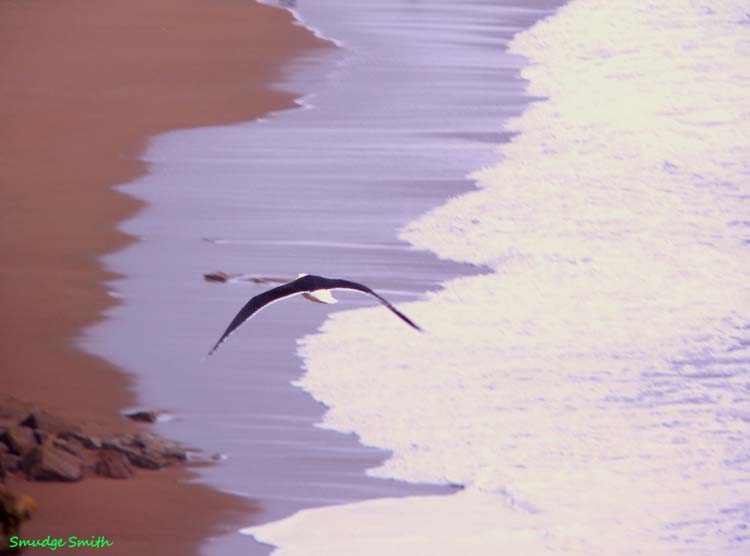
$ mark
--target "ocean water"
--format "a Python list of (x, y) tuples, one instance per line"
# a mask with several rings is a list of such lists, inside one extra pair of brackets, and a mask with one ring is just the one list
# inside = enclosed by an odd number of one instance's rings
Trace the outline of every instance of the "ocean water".
[(750, 145), (750, 11), (746, 2), (673, 0), (572, 0), (555, 14), (515, 37), (510, 49), (529, 60), (523, 72), (531, 95), (541, 98), (501, 130), (517, 134), (496, 153), (496, 162), (473, 173), (477, 190), (457, 196), (402, 228), (400, 237), (445, 259), (479, 265), (486, 272), (449, 281), (422, 300), (399, 305), (428, 331), (424, 335), (406, 334), (383, 308), (362, 308), (331, 314), (320, 330), (299, 342), (306, 373), (296, 384), (328, 407), (321, 426), (357, 435), (364, 444), (390, 451), (392, 455), (368, 474), (412, 482), (461, 485), (460, 491), (451, 495), (380, 499), (302, 511), (289, 518), (243, 531), (275, 547), (278, 556), (376, 554), (432, 555), (732, 555), (750, 555)]

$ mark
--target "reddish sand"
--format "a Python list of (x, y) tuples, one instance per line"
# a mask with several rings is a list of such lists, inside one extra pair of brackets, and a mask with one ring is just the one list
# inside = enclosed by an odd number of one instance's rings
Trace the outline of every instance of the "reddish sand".
[[(0, 257), (0, 310), (3, 316), (0, 331), (0, 383), (5, 394), (32, 401), (53, 413), (122, 430), (134, 427), (120, 416), (119, 410), (135, 403), (131, 380), (104, 361), (73, 349), (72, 340), (111, 304), (102, 281), (113, 277), (100, 269), (96, 258), (132, 241), (113, 227), (136, 210), (139, 203), (112, 190), (113, 185), (129, 181), (146, 170), (137, 158), (149, 136), (171, 129), (237, 122), (292, 105), (292, 97), (270, 91), (267, 86), (286, 59), (305, 48), (322, 46), (308, 31), (290, 24), (290, 14), (245, 0), (65, 0), (0, 0)], [(247, 502), (178, 480), (190, 475), (185, 469), (142, 473), (128, 481), (90, 479), (77, 484), (14, 483), (17, 488), (36, 496), (41, 508), (24, 530), (24, 536), (103, 535), (118, 541), (106, 554), (194, 554), (199, 541), (238, 511), (247, 510)]]

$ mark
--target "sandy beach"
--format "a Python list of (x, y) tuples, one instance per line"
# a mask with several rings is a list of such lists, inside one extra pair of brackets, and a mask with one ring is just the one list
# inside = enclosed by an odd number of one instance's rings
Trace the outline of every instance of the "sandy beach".
[[(30, 401), (51, 412), (100, 427), (127, 431), (136, 428), (119, 413), (136, 402), (130, 379), (104, 361), (71, 347), (80, 330), (98, 319), (114, 302), (102, 282), (114, 277), (102, 270), (96, 258), (134, 240), (115, 230), (116, 223), (139, 209), (139, 203), (111, 189), (147, 171), (138, 157), (150, 136), (167, 130), (244, 121), (293, 105), (292, 97), (267, 88), (285, 60), (307, 48), (323, 45), (303, 28), (292, 25), (289, 13), (249, 2), (181, 2), (178, 8), (168, 0), (137, 0), (126, 3), (86, 0), (61, 3), (42, 0), (0, 3), (0, 190), (4, 216), (0, 222), (0, 292), (4, 323), (0, 337), (3, 393)], [(92, 478), (76, 484), (10, 483), (38, 500), (39, 510), (23, 532), (27, 537), (104, 535), (116, 542), (109, 555), (141, 553), (178, 554), (195, 553), (199, 542), (239, 512), (249, 512), (248, 502), (199, 486), (185, 484), (190, 472), (186, 469), (140, 473), (129, 482)]]

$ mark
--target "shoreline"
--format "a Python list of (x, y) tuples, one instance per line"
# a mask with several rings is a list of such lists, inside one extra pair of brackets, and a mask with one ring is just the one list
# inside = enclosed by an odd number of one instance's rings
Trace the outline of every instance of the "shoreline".
[[(317, 332), (329, 312), (373, 306), (369, 300), (343, 294), (338, 305), (313, 305), (302, 299), (281, 303), (244, 325), (228, 345), (207, 360), (200, 360), (243, 303), (267, 286), (237, 283), (218, 285), (200, 279), (206, 272), (217, 271), (271, 277), (294, 277), (299, 271), (348, 278), (369, 285), (396, 304), (417, 298), (457, 274), (474, 273), (477, 268), (441, 260), (427, 252), (416, 252), (396, 237), (397, 230), (450, 196), (474, 187), (465, 175), (496, 158), (497, 121), (517, 114), (526, 99), (523, 82), (517, 77), (517, 58), (500, 56), (497, 49), (522, 23), (539, 15), (542, 10), (492, 9), (492, 19), (478, 0), (446, 12), (436, 6), (405, 15), (404, 4), (353, 6), (340, 1), (306, 6), (302, 18), (347, 45), (346, 52), (333, 52), (321, 86), (313, 87), (310, 109), (285, 111), (263, 121), (222, 128), (187, 130), (161, 137), (149, 146), (154, 172), (122, 189), (148, 202), (149, 208), (123, 225), (125, 230), (146, 240), (107, 259), (109, 267), (128, 276), (114, 285), (119, 295), (134, 301), (114, 308), (112, 318), (90, 332), (89, 347), (128, 368), (137, 368), (147, 401), (166, 399), (179, 418), (159, 426), (168, 436), (204, 445), (228, 456), (224, 466), (205, 468), (202, 479), (229, 492), (242, 492), (261, 502), (262, 510), (242, 527), (284, 518), (301, 509), (375, 498), (451, 493), (451, 485), (417, 484), (372, 477), (365, 470), (382, 465), (389, 453), (368, 446), (356, 436), (320, 427), (327, 409), (297, 384), (306, 372), (298, 351), (299, 339)], [(318, 85), (314, 71), (290, 71), (284, 83), (295, 91)], [(143, 348), (136, 353), (123, 352), (117, 341), (120, 337), (134, 338)], [(463, 63), (444, 64), (446, 60), (471, 60), (474, 71), (466, 73)], [(469, 95), (465, 103), (456, 102), (465, 91), (503, 91)], [(490, 26), (504, 31), (500, 38), (482, 33)], [(403, 327), (389, 317), (382, 332)], [(161, 276), (175, 286), (167, 289), (151, 275)], [(446, 105), (467, 107), (446, 112)], [(208, 178), (216, 187), (203, 187)]]
[[(194, 0), (182, 3), (178, 14), (168, 1), (141, 0), (124, 4), (86, 0), (63, 4), (42, 0), (0, 4), (0, 69), (5, 77), (0, 86), (0, 162), (5, 169), (0, 179), (0, 199), (6, 208), (0, 229), (0, 251), (5, 259), (0, 284), (5, 323), (0, 339), (3, 392), (66, 418), (120, 431), (143, 430), (120, 415), (123, 409), (136, 405), (135, 379), (98, 357), (81, 352), (73, 343), (83, 329), (102, 319), (104, 312), (118, 302), (107, 294), (106, 282), (117, 277), (101, 268), (99, 257), (136, 241), (114, 227), (142, 207), (142, 203), (113, 189), (147, 172), (147, 164), (139, 159), (149, 137), (170, 130), (249, 121), (271, 112), (294, 106), (294, 96), (270, 89), (283, 63), (299, 53), (325, 44), (303, 28), (293, 25), (289, 12), (257, 3), (204, 3)], [(23, 529), (24, 537), (102, 534), (117, 541), (107, 554), (130, 554), (158, 547), (161, 554), (197, 553), (200, 542), (250, 509), (248, 502), (205, 486), (185, 483), (196, 475), (185, 467), (154, 472), (143, 471), (128, 481), (94, 478), (73, 484), (8, 481), (13, 487), (36, 498), (40, 508)]]

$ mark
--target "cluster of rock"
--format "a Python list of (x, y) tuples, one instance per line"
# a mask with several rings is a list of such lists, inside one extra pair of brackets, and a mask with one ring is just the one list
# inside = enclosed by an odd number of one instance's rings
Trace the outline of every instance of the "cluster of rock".
[(42, 481), (79, 481), (90, 475), (126, 479), (132, 476), (135, 468), (158, 469), (188, 459), (185, 450), (177, 444), (150, 433), (92, 435), (85, 432), (81, 427), (69, 423), (61, 418), (12, 400), (6, 400), (0, 404), (0, 419), (7, 424), (0, 424), (0, 479), (7, 474), (22, 474), (27, 480)]

